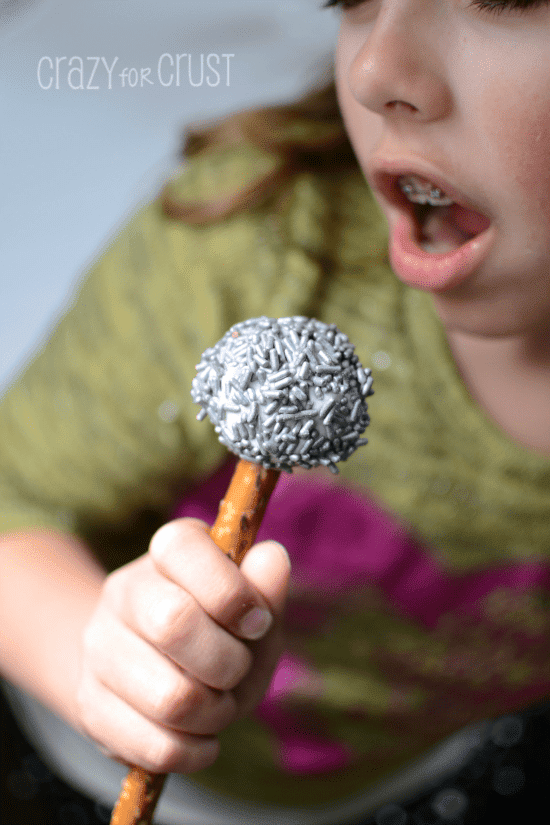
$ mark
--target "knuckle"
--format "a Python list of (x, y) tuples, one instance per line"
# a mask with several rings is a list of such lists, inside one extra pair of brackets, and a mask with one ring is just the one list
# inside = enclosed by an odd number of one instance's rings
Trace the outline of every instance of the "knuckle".
[(211, 680), (212, 687), (224, 691), (230, 691), (237, 687), (251, 669), (253, 662), (253, 655), (249, 648), (243, 644), (239, 644), (237, 649), (229, 662), (227, 656), (216, 663), (216, 668)]
[(238, 718), (238, 706), (236, 698), (232, 691), (224, 691), (219, 698), (219, 704), (217, 710), (216, 729), (212, 731), (214, 733), (222, 730), (228, 726)]
[(233, 622), (236, 616), (240, 617), (256, 604), (251, 595), (248, 591), (244, 582), (240, 576), (238, 577), (227, 577), (220, 581), (213, 583), (212, 592), (212, 613), (218, 617), (225, 624), (229, 624)]
[(175, 766), (181, 762), (182, 752), (181, 746), (175, 741), (168, 736), (160, 735), (155, 741), (150, 744), (147, 755), (147, 762), (149, 766), (154, 772), (161, 773), (173, 773)]
[(195, 713), (202, 703), (204, 697), (204, 693), (199, 684), (186, 680), (177, 679), (165, 687), (164, 691), (160, 692), (154, 701), (153, 710), (156, 719), (168, 726), (184, 723), (185, 718)]
[(180, 646), (187, 636), (196, 625), (196, 603), (182, 591), (178, 592), (174, 591), (161, 600), (156, 601), (148, 606), (144, 622), (148, 638), (158, 648), (165, 651), (171, 651), (176, 645)]
[(181, 762), (178, 770), (187, 773), (193, 773), (208, 767), (214, 763), (219, 755), (220, 747), (219, 741), (213, 737), (196, 737), (194, 742), (185, 749), (183, 755), (183, 766)]
[(173, 681), (169, 680), (165, 680), (162, 684), (157, 684), (153, 692), (149, 697), (149, 704), (150, 702), (149, 713), (154, 721), (162, 723), (168, 723), (178, 702), (178, 694), (177, 687)]
[(147, 760), (152, 770), (158, 773), (191, 773), (209, 766), (215, 761), (219, 752), (219, 743), (210, 737), (199, 737), (183, 736), (181, 741), (166, 737), (160, 737), (151, 747), (147, 756)]
[(180, 693), (177, 703), (174, 706), (172, 716), (174, 720), (179, 721), (187, 717), (195, 714), (199, 710), (203, 703), (205, 698), (205, 689), (200, 683), (193, 681), (188, 681), (184, 688)]
[(208, 741), (202, 748), (191, 751), (188, 756), (188, 765), (185, 772), (192, 773), (210, 767), (216, 760), (219, 754), (220, 749), (220, 745), (217, 739)]
[(162, 570), (176, 548), (179, 556), (185, 553), (187, 546), (205, 535), (204, 527), (196, 520), (183, 518), (170, 521), (156, 531), (149, 544), (149, 553), (153, 560)]

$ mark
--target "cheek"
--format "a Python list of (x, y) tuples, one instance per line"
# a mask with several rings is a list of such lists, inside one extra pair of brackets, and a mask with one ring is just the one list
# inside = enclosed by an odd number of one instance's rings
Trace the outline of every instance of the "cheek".
[(499, 100), (499, 95), (487, 97), (485, 109), (487, 115), (484, 119), (488, 125), (487, 136), (490, 149), (496, 158), (497, 173), (502, 181), (504, 199), (527, 211), (533, 218), (538, 210), (550, 220), (550, 88), (539, 95), (525, 88), (525, 95), (517, 94), (515, 102), (508, 100)]

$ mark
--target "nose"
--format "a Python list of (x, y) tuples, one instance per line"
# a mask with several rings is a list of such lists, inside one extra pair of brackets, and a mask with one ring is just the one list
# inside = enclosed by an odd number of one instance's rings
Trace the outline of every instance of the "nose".
[(384, 18), (381, 14), (371, 28), (360, 36), (356, 53), (349, 65), (347, 78), (350, 91), (356, 100), (370, 110), (390, 119), (405, 118), (420, 122), (428, 122), (440, 119), (449, 112), (451, 105), (451, 91), (447, 81), (444, 54), (444, 39), (438, 38), (438, 26), (404, 14), (399, 20), (395, 15)]

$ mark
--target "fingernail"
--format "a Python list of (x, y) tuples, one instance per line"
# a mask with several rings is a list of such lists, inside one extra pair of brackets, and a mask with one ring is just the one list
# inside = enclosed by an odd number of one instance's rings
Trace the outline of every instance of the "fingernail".
[(264, 608), (255, 607), (248, 611), (241, 620), (239, 626), (239, 634), (243, 637), (250, 640), (257, 640), (263, 637), (268, 631), (272, 624), (273, 618), (270, 612)]

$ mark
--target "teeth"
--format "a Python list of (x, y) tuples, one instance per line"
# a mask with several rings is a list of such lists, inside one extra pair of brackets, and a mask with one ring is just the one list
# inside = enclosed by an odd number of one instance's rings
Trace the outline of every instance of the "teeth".
[(412, 175), (399, 178), (398, 183), (402, 191), (409, 201), (418, 204), (436, 206), (448, 206), (452, 204), (453, 200), (447, 196), (437, 187), (415, 176)]

